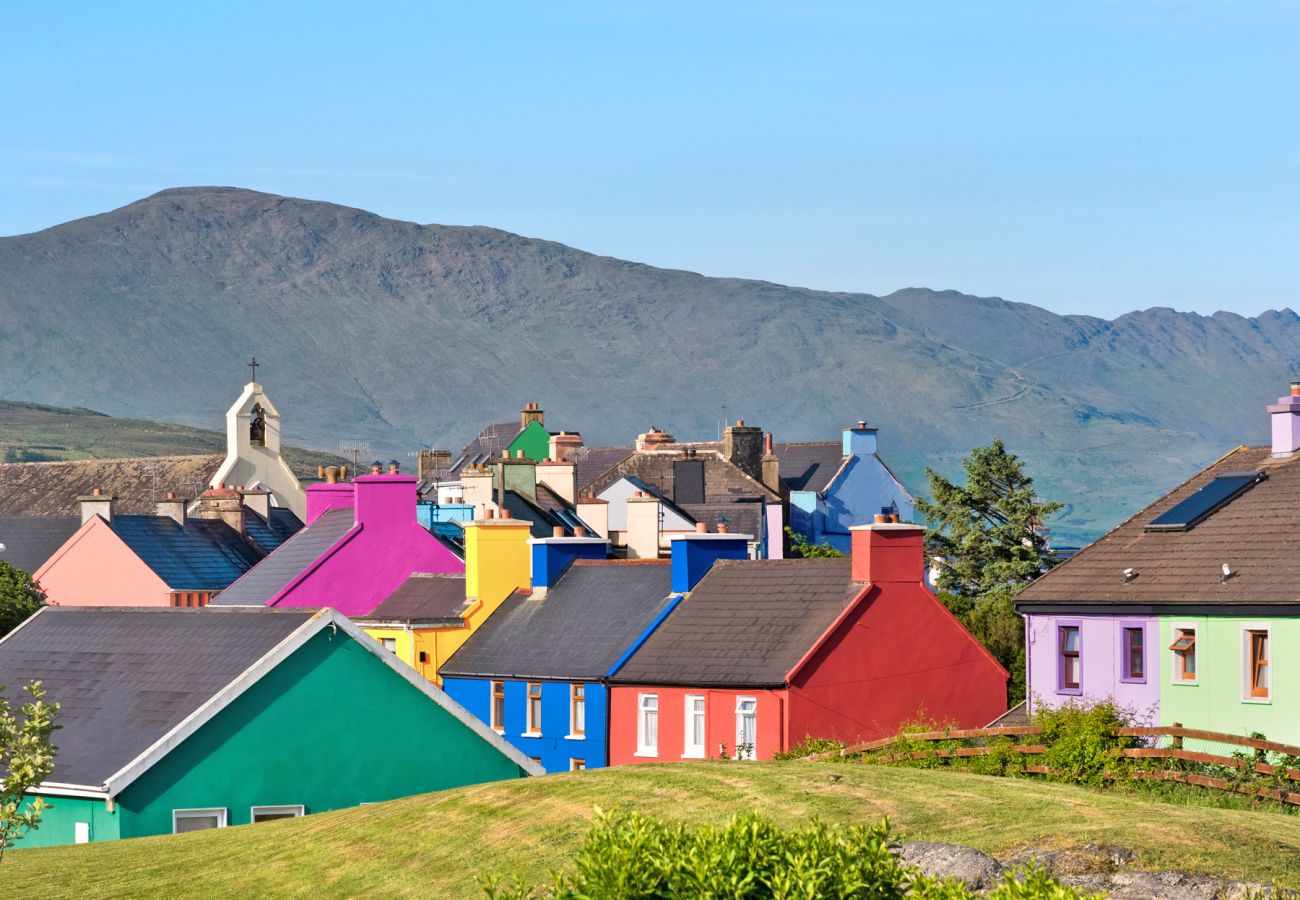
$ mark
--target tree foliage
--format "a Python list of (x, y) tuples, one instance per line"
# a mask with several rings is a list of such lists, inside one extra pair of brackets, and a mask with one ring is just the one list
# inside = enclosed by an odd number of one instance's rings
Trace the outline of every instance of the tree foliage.
[(0, 685), (0, 855), (27, 831), (38, 828), (41, 815), (48, 805), (41, 796), (27, 800), (27, 792), (47, 779), (53, 771), (56, 750), (51, 739), (60, 705), (44, 703), (45, 692), (38, 680), (24, 689), (30, 699), (16, 710)]
[(2, 637), (43, 606), (45, 602), (45, 596), (28, 574), (0, 560), (0, 637)]
[(927, 468), (931, 500), (917, 500), (917, 508), (927, 520), (926, 542), (940, 573), (936, 587), (942, 600), (1011, 672), (1010, 698), (1013, 703), (1025, 698), (1023, 626), (1011, 603), (1020, 589), (1054, 565), (1043, 523), (1061, 508), (1061, 504), (1040, 499), (1034, 491), (1033, 479), (1025, 473), (1021, 459), (1006, 450), (1001, 438), (989, 445), (973, 449), (962, 462), (965, 480), (960, 485)]
[(843, 557), (846, 555), (828, 543), (814, 544), (808, 541), (804, 535), (793, 530), (790, 526), (786, 526), (785, 531), (789, 539), (790, 558), (834, 558)]

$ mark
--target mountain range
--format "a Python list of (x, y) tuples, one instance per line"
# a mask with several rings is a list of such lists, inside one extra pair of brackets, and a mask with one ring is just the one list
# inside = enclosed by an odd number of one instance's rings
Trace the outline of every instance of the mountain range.
[(342, 440), (365, 440), (383, 457), (430, 445), (456, 449), (487, 423), (511, 418), (526, 401), (540, 401), (551, 427), (581, 431), (589, 444), (627, 442), (654, 424), (684, 438), (716, 438), (723, 414), (772, 430), (778, 441), (826, 439), (863, 417), (881, 427), (881, 453), (914, 491), (923, 491), (925, 465), (953, 474), (966, 450), (1000, 435), (1025, 460), (1043, 496), (1067, 504), (1053, 527), (1063, 543), (1090, 539), (1234, 445), (1267, 440), (1266, 402), (1284, 392), (1300, 358), (1300, 319), (1289, 309), (1249, 318), (1224, 312), (1207, 317), (1157, 306), (1112, 320), (1054, 313), (1032, 305), (914, 287), (883, 296), (830, 292), (657, 268), (489, 228), (414, 224), (338, 205), (229, 188), (177, 188), (118, 209), (31, 234), (0, 238), (0, 397), (215, 428), (245, 380), (250, 356), (263, 363), (258, 375), (283, 414), (287, 440), (337, 451)]

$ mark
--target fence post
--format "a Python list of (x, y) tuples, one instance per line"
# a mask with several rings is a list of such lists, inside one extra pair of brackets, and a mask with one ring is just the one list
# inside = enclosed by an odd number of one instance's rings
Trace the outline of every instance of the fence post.
[[(1180, 735), (1173, 735), (1171, 741), (1171, 745), (1172, 749), (1179, 750), (1183, 750), (1183, 737)], [(1176, 722), (1172, 724), (1172, 728), (1183, 728), (1182, 723)]]

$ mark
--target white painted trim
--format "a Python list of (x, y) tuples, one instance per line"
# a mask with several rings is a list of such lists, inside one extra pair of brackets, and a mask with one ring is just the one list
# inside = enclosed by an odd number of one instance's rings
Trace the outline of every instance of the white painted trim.
[(146, 750), (105, 781), (104, 790), (113, 798), (256, 683), (269, 672), (326, 627), (334, 627), (344, 632), (375, 657), (486, 740), (531, 775), (544, 774), (543, 770), (436, 686), (422, 677), (344, 616), (329, 607), (315, 612), (300, 626), (224, 688)]
[[(736, 697), (735, 714), (736, 733), (734, 746), (736, 759), (753, 760), (757, 758), (758, 740), (758, 709), (757, 696), (746, 696), (742, 695)], [(754, 721), (754, 740), (747, 755), (741, 757), (741, 750), (744, 713), (741, 708), (742, 704), (749, 702), (753, 704), (752, 716)]]
[(102, 789), (88, 786), (49, 782), (44, 782), (31, 789), (30, 793), (54, 796), (60, 796), (101, 800), (108, 800), (108, 794)]
[(250, 807), (250, 823), (257, 823), (256, 817), (259, 813), (278, 813), (291, 812), (294, 817), (300, 817), (305, 815), (305, 805), (301, 804), (290, 804), (286, 805), (259, 805)]
[(1199, 685), (1202, 657), (1201, 648), (1202, 630), (1198, 624), (1186, 622), (1171, 622), (1171, 629), (1169, 634), (1176, 642), (1178, 631), (1183, 630), (1193, 631), (1196, 641), (1196, 662), (1197, 670), (1195, 679), (1185, 680), (1179, 677), (1179, 661), (1177, 652), (1168, 649), (1168, 645), (1165, 645), (1164, 651), (1170, 659), (1170, 671), (1169, 680), (1171, 685), (1190, 686)]
[(754, 541), (754, 536), (748, 533), (716, 532), (683, 532), (674, 534), (669, 539), (670, 543), (677, 540), (696, 541), (739, 540)]
[[(570, 724), (569, 733), (565, 739), (575, 739), (580, 740), (585, 739), (586, 735), (585, 729), (586, 715), (586, 682), (569, 682), (569, 712)], [(583, 704), (584, 731), (581, 735), (575, 731), (575, 712), (576, 708), (575, 699), (575, 688), (580, 686), (583, 690), (582, 700)]]
[[(1268, 705), (1272, 704), (1274, 683), (1273, 672), (1273, 656), (1274, 642), (1272, 641), (1271, 624), (1263, 621), (1240, 623), (1239, 628), (1240, 676), (1240, 696), (1241, 702), (1254, 705)], [(1263, 631), (1266, 635), (1269, 658), (1268, 697), (1255, 697), (1251, 695), (1250, 690), (1252, 676), (1251, 665), (1251, 647), (1249, 633), (1253, 631)]]
[[(658, 758), (659, 754), (659, 714), (660, 710), (659, 693), (643, 692), (637, 694), (637, 706), (636, 735), (637, 747), (634, 755), (640, 757)], [(655, 744), (651, 746), (645, 742), (645, 713), (649, 711), (645, 708), (644, 704), (647, 698), (654, 698), (655, 728)]]
[[(686, 694), (684, 700), (683, 759), (702, 759), (706, 757), (708, 740), (707, 727), (707, 698), (705, 694)], [(693, 721), (695, 714), (693, 707), (695, 699), (704, 701), (705, 708), (701, 715), (704, 721), (704, 741), (698, 747), (698, 753), (696, 747), (689, 742), (693, 729)]]
[(600, 537), (588, 537), (566, 536), (564, 537), (531, 538), (526, 542), (531, 545), (547, 545), (551, 544), (562, 545), (589, 545), (604, 544), (609, 543), (607, 539)]
[(177, 827), (178, 820), (184, 818), (199, 818), (211, 816), (216, 816), (218, 820), (217, 829), (228, 827), (228, 810), (224, 808), (190, 808), (186, 809), (172, 809), (173, 827), (172, 834), (178, 834)]

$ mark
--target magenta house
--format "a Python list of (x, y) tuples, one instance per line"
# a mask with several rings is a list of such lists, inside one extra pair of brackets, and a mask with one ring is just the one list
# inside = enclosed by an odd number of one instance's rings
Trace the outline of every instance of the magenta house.
[(350, 481), (309, 485), (306, 489), (306, 526), (212, 600), (212, 605), (243, 606), (332, 607), (347, 616), (368, 615), (414, 573), (464, 573), (464, 561), (417, 521), (417, 477), (399, 474), (392, 464), (388, 474), (363, 475)]

